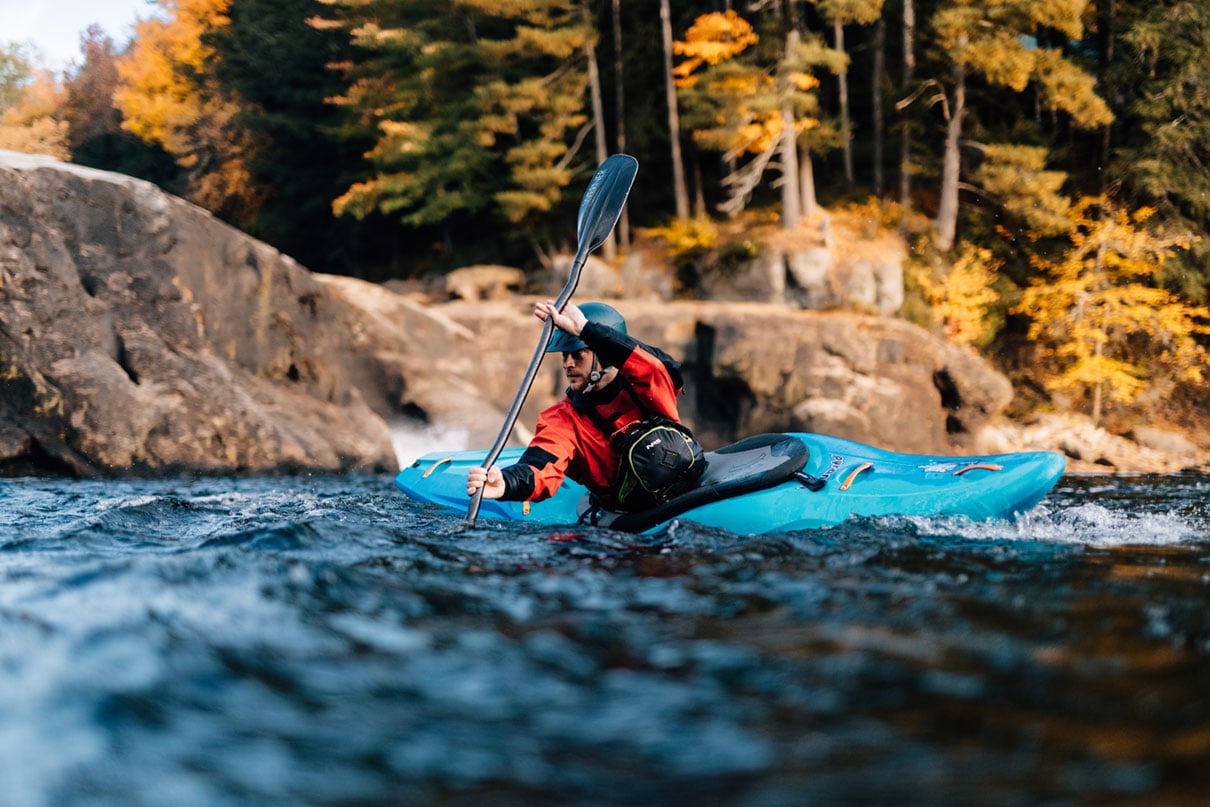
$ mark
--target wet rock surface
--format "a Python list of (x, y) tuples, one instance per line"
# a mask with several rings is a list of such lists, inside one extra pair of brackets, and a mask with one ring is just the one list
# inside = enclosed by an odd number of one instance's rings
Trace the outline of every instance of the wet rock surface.
[(0, 470), (85, 475), (137, 472), (198, 471), (256, 473), (291, 470), (385, 470), (394, 466), (388, 428), (361, 396), (350, 339), (339, 304), (311, 274), (289, 258), (227, 226), (200, 209), (131, 178), (7, 152), (0, 156), (0, 373)]

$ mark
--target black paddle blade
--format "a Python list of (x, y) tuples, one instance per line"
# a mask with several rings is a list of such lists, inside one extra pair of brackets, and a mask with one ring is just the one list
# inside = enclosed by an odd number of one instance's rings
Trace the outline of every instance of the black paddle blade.
[(638, 169), (638, 162), (634, 157), (624, 154), (616, 154), (607, 158), (599, 167), (586, 190), (579, 210), (577, 226), (577, 239), (582, 250), (585, 254), (594, 250), (602, 244), (615, 226), (627, 199)]

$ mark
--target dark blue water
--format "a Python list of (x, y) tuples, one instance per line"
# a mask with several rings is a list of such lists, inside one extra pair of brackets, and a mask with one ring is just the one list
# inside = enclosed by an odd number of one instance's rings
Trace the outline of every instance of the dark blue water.
[(1210, 480), (1187, 477), (1066, 477), (1046, 503), (1015, 525), (895, 520), (846, 524), (836, 529), (751, 538), (681, 525), (662, 535), (642, 538), (601, 531), (528, 530), (486, 523), (464, 532), (460, 519), (413, 505), (394, 492), (389, 478), (309, 478), (132, 482), (0, 481), (0, 796), (5, 805), (524, 804), (704, 803), (758, 805), (884, 801), (897, 804), (1194, 803), (1210, 785)]

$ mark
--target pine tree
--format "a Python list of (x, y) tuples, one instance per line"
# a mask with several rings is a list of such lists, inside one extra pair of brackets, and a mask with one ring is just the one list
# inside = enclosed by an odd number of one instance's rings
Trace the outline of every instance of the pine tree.
[[(1129, 7), (1138, 16), (1120, 38), (1124, 58), (1116, 60), (1112, 79), (1125, 102), (1119, 112), (1122, 121), (1114, 130), (1121, 144), (1108, 173), (1138, 203), (1156, 207), (1160, 216), (1173, 225), (1204, 234), (1210, 227), (1210, 5), (1186, 0), (1158, 0)], [(1210, 297), (1210, 239), (1203, 239), (1170, 264), (1184, 275), (1182, 287), (1204, 300)]]
[(448, 231), (457, 220), (468, 221), (489, 212), (513, 227), (553, 208), (576, 173), (577, 148), (588, 132), (586, 112), (587, 69), (584, 55), (596, 36), (576, 0), (536, 0), (524, 4), (507, 0), (452, 0), (441, 13), (434, 13), (433, 3), (414, 0), (331, 0), (337, 18), (327, 24), (344, 26), (364, 55), (349, 65), (349, 85), (337, 101), (348, 109), (353, 121), (350, 131), (373, 134), (376, 144), (368, 155), (371, 165), (368, 178), (354, 184), (333, 203), (337, 212), (361, 217), (378, 210), (412, 226), (439, 225)]
[(1006, 144), (993, 144), (983, 148), (983, 160), (976, 174), (982, 190), (996, 200), (1010, 215), (1023, 222), (1033, 236), (1053, 236), (1067, 231), (1070, 226), (1069, 211), (1071, 202), (1060, 190), (1068, 176), (1066, 172), (1046, 170), (1047, 149), (1042, 147)]
[(374, 142), (368, 138), (345, 138), (338, 135), (344, 112), (327, 101), (344, 88), (342, 77), (328, 66), (350, 59), (354, 50), (343, 30), (318, 30), (307, 22), (324, 8), (315, 0), (241, 0), (230, 7), (229, 23), (204, 39), (215, 51), (213, 75), (225, 93), (242, 100), (234, 125), (253, 134), (262, 147), (249, 157), (248, 167), (252, 183), (264, 189), (263, 201), (245, 229), (315, 270), (363, 276), (383, 259), (370, 251), (382, 221), (361, 222), (351, 218), (335, 219), (330, 202), (351, 184), (351, 169)]

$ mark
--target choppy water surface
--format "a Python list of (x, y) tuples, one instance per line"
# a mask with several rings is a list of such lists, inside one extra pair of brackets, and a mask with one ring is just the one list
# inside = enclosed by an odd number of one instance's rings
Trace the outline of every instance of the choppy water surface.
[(2, 481), (0, 487), (0, 780), (5, 805), (495, 803), (502, 804), (711, 803), (769, 805), (885, 799), (892, 803), (1197, 802), (1210, 784), (1210, 519), (1207, 477), (1067, 477), (1044, 504), (1015, 525), (896, 520), (854, 523), (822, 531), (749, 538), (682, 525), (653, 538), (594, 531), (529, 530), (484, 522), (465, 532), (460, 519), (410, 504), (383, 477), (131, 482)]

